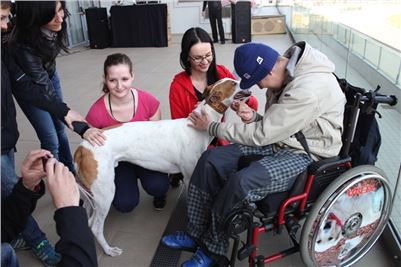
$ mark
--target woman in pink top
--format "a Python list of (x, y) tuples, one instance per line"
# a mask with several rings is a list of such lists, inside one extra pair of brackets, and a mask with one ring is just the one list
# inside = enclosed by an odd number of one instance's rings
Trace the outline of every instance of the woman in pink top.
[[(124, 54), (117, 53), (108, 56), (104, 63), (104, 83), (103, 90), (104, 94), (91, 106), (86, 118), (88, 122), (94, 127), (103, 128), (127, 122), (140, 121), (152, 121), (161, 119), (161, 113), (159, 107), (159, 101), (149, 93), (131, 86), (134, 79), (132, 67), (132, 63), (128, 56)], [(120, 162), (115, 169), (115, 184), (116, 188), (113, 205), (116, 209), (122, 212), (130, 212), (137, 206), (139, 199), (138, 178), (141, 182), (142, 186), (146, 192), (154, 197), (153, 203), (155, 210), (162, 210), (166, 203), (166, 194), (169, 187), (169, 182), (167, 174), (145, 169), (139, 166), (126, 162)]]

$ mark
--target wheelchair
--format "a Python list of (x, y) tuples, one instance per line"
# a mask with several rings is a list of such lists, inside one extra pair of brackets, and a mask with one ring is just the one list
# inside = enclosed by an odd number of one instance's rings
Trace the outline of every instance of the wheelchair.
[[(313, 162), (307, 169), (297, 177), (290, 191), (269, 194), (262, 200), (245, 207), (233, 211), (225, 218), (225, 224), (229, 237), (234, 240), (229, 261), (231, 266), (235, 266), (236, 260), (243, 260), (248, 258), (249, 266), (261, 266), (298, 252), (306, 266), (349, 266), (356, 262), (365, 255), (378, 239), (387, 223), (392, 205), (391, 192), (385, 173), (380, 169), (372, 165), (375, 160), (363, 160), (361, 147), (367, 142), (370, 127), (375, 123), (378, 131), (377, 123), (375, 119), (376, 109), (379, 104), (397, 105), (397, 97), (378, 94), (379, 87), (374, 91), (368, 91), (351, 85), (344, 79), (337, 79), (347, 99), (345, 108), (344, 121), (343, 146), (338, 156)], [(285, 228), (294, 246), (267, 256), (259, 254), (258, 244), (261, 234), (269, 232), (280, 235)], [(246, 166), (256, 158), (248, 157), (239, 160), (239, 167)], [(241, 241), (241, 234), (245, 234), (246, 241)]]

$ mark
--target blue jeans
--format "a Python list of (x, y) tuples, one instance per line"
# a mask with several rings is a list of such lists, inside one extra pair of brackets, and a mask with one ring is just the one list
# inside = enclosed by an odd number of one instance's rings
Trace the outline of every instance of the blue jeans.
[(17, 257), (15, 252), (11, 245), (8, 243), (2, 243), (1, 246), (1, 267), (19, 267), (19, 265)]
[(15, 164), (14, 149), (10, 149), (7, 153), (1, 155), (1, 194), (2, 198), (6, 197), (7, 196), (11, 193), (14, 186), (17, 182), (17, 178), (15, 170)]
[[(68, 139), (63, 122), (57, 118), (54, 117), (46, 111), (35, 107), (23, 101), (18, 101), (19, 105), (35, 130), (41, 144), (41, 148), (48, 150), (59, 160), (67, 166), (70, 171), (74, 172), (74, 167)], [(63, 100), (59, 77), (56, 71), (51, 80), (56, 93), (62, 101)]]
[[(1, 155), (1, 196), (2, 198), (6, 197), (11, 194), (13, 187), (17, 183), (18, 179), (15, 172), (14, 149), (11, 149), (9, 152)], [(45, 234), (42, 232), (34, 218), (31, 216), (29, 216), (26, 226), (22, 233), (23, 238), (30, 247), (34, 247), (35, 246), (44, 239), (46, 238)]]

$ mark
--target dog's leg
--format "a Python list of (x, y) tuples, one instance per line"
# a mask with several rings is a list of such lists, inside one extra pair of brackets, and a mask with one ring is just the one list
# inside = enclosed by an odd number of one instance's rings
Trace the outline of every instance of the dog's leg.
[(89, 221), (91, 224), (91, 229), (97, 241), (107, 255), (113, 256), (118, 256), (124, 251), (117, 247), (110, 247), (106, 240), (104, 236), (104, 223), (108, 213), (115, 193), (114, 176), (114, 168), (111, 164), (108, 168), (104, 168), (109, 172), (103, 174), (99, 173), (98, 179), (91, 189), (94, 194), (94, 211), (92, 216)]
[[(123, 250), (117, 247), (110, 247), (106, 240), (104, 236), (104, 223), (107, 215), (109, 211), (112, 199), (109, 202), (105, 199), (103, 199), (101, 205), (96, 205), (97, 207), (95, 212), (94, 213), (91, 229), (99, 244), (103, 249), (105, 253), (106, 254), (113, 257), (121, 255), (123, 251)], [(106, 205), (106, 200), (109, 203), (107, 204)]]

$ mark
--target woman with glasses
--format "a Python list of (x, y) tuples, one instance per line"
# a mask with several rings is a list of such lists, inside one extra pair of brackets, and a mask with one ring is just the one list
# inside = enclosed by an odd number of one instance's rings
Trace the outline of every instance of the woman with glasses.
[[(226, 78), (236, 79), (232, 73), (225, 67), (216, 63), (216, 56), (213, 42), (208, 33), (201, 28), (195, 27), (189, 29), (184, 33), (181, 44), (180, 61), (181, 67), (185, 70), (175, 75), (171, 85), (169, 95), (170, 111), (172, 119), (185, 118), (192, 112), (197, 103), (204, 99), (203, 94), (206, 87), (221, 79)], [(250, 97), (247, 104), (253, 109), (257, 111), (258, 105), (256, 98)], [(173, 175), (171, 178), (171, 184), (174, 188), (179, 185), (179, 177)], [(213, 142), (216, 145), (224, 145), (229, 143), (224, 140), (217, 140)]]
[[(194, 108), (198, 102), (203, 100), (203, 93), (206, 87), (221, 79), (228, 77), (229, 78), (236, 79), (232, 73), (225, 67), (216, 63), (216, 56), (213, 42), (208, 33), (202, 29), (197, 27), (188, 29), (184, 34), (181, 42), (180, 65), (185, 70), (175, 75), (170, 87), (169, 96), (171, 119), (186, 118)], [(251, 97), (247, 104), (257, 111), (258, 103), (255, 97)]]

